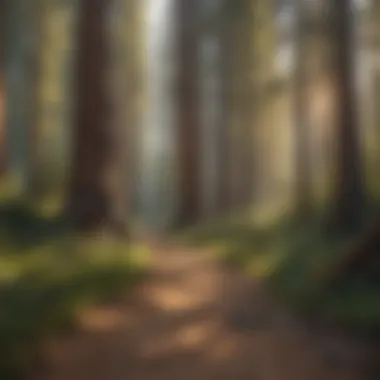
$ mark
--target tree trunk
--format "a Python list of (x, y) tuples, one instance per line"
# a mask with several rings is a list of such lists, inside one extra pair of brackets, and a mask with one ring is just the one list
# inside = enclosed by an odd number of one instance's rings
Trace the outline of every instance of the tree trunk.
[(201, 13), (199, 17), (201, 21), (199, 50), (200, 68), (200, 94), (202, 130), (202, 168), (202, 212), (205, 218), (216, 216), (219, 212), (221, 197), (220, 177), (222, 176), (222, 168), (221, 164), (223, 152), (223, 139), (222, 134), (223, 128), (223, 124), (221, 116), (221, 93), (220, 89), (221, 79), (220, 39), (221, 25), (221, 1), (217, 0), (213, 2), (205, 2), (201, 4)]
[(252, 83), (252, 50), (254, 43), (252, 0), (225, 0), (224, 7), (223, 34), (223, 61), (224, 113), (225, 117), (224, 144), (225, 159), (224, 172), (225, 202), (230, 211), (245, 208), (251, 198), (252, 192), (253, 166), (253, 141), (252, 137), (253, 129), (253, 117), (254, 97)]
[(7, 1), (7, 13), (6, 28), (7, 39), (5, 60), (6, 64), (5, 91), (7, 95), (6, 134), (8, 152), (7, 159), (7, 165), (12, 177), (23, 190), (28, 170), (28, 151), (27, 147), (29, 123), (29, 111), (30, 97), (29, 99), (30, 79), (29, 70), (32, 56), (33, 42), (33, 29), (30, 12), (30, 7), (36, 5), (24, 0)]
[(179, 156), (179, 223), (189, 223), (196, 220), (200, 216), (201, 198), (200, 193), (201, 189), (200, 182), (200, 128), (198, 94), (198, 87), (197, 32), (196, 24), (197, 20), (198, 2), (193, 0), (179, 0), (178, 5), (179, 47), (179, 136), (178, 144)]
[(117, 142), (114, 121), (111, 116), (108, 92), (106, 86), (108, 82), (107, 72), (108, 64), (107, 26), (108, 0), (82, 0), (79, 16), (79, 26), (77, 66), (77, 109), (74, 133), (73, 165), (72, 169), (68, 207), (68, 212), (72, 225), (77, 229), (83, 231), (95, 231), (106, 228), (112, 231), (120, 229), (124, 231), (125, 219), (123, 215), (125, 211), (123, 200), (126, 196), (123, 184), (124, 177), (120, 146)]
[(358, 228), (362, 220), (365, 201), (363, 178), (363, 171), (359, 140), (357, 106), (355, 95), (354, 70), (354, 30), (352, 6), (350, 0), (333, 0), (331, 11), (333, 16), (331, 20), (333, 50), (334, 58), (334, 74), (337, 105), (336, 112), (336, 141), (337, 165), (334, 203), (332, 217), (334, 227), (343, 232)]
[(5, 130), (6, 126), (5, 125), (6, 100), (5, 85), (5, 77), (4, 73), (5, 69), (5, 54), (6, 48), (5, 46), (7, 38), (6, 37), (6, 16), (7, 0), (0, 0), (0, 23), (1, 27), (0, 34), (0, 177), (4, 174), (6, 170), (7, 152)]
[(308, 42), (308, 32), (306, 22), (307, 15), (305, 11), (305, 7), (302, 3), (297, 1), (296, 7), (297, 17), (296, 21), (297, 25), (295, 37), (296, 41), (296, 48), (295, 87), (294, 89), (295, 93), (294, 106), (295, 120), (294, 125), (295, 129), (294, 133), (295, 143), (295, 166), (296, 170), (295, 175), (295, 214), (301, 223), (308, 219), (312, 213), (313, 203), (312, 184), (311, 149), (311, 128), (309, 116), (309, 107), (307, 75), (307, 68), (309, 55), (307, 50)]

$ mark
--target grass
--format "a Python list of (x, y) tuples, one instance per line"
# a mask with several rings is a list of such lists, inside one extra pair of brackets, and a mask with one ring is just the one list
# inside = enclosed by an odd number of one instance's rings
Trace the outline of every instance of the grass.
[(140, 279), (146, 267), (149, 253), (145, 247), (135, 244), (124, 244), (103, 240), (98, 240), (69, 236), (59, 218), (51, 217), (41, 217), (32, 209), (16, 202), (8, 202), (0, 206), (0, 379), (19, 378), (28, 371), (39, 346), (47, 337), (56, 334), (75, 323), (76, 316), (82, 310), (122, 294)]
[[(318, 274), (326, 270), (344, 249), (352, 243), (355, 237), (334, 237), (328, 235), (321, 219), (312, 221), (308, 224), (300, 226), (286, 218), (262, 229), (249, 220), (241, 221), (218, 221), (190, 229), (181, 234), (179, 238), (186, 243), (209, 248), (218, 258), (238, 267), (243, 268), (248, 274), (262, 278), (274, 295), (280, 301), (293, 306), (297, 311), (319, 317), (335, 323), (340, 326), (361, 332), (379, 331), (380, 325), (380, 281), (373, 280), (376, 276), (369, 273), (363, 273), (342, 283), (334, 289), (322, 291), (319, 285)], [(380, 267), (374, 271), (380, 274)]]

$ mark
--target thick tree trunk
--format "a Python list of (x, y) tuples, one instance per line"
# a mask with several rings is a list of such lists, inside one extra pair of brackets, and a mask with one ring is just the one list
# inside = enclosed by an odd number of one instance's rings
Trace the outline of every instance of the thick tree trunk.
[(198, 2), (193, 0), (180, 0), (178, 3), (179, 50), (179, 136), (178, 144), (179, 156), (179, 223), (188, 223), (196, 220), (200, 216), (201, 201), (200, 190), (201, 192), (200, 179), (200, 127), (198, 89), (198, 85), (197, 30), (196, 26), (198, 7)]
[(114, 130), (114, 121), (111, 116), (107, 87), (108, 50), (106, 21), (109, 1), (105, 0), (82, 0), (79, 19), (79, 34), (77, 64), (77, 111), (75, 123), (74, 138), (73, 163), (68, 208), (69, 216), (74, 227), (80, 230), (88, 231), (108, 228), (112, 230), (120, 227), (124, 230), (124, 221), (115, 213), (119, 211), (123, 215), (122, 198), (126, 196), (123, 192), (123, 180), (124, 176), (120, 148), (116, 141)]

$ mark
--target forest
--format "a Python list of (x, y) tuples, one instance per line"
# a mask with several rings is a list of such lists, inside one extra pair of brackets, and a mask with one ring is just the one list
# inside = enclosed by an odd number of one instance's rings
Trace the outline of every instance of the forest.
[(380, 193), (380, 75), (380, 0), (0, 0), (0, 380), (181, 380), (191, 379), (326, 380), (380, 380)]

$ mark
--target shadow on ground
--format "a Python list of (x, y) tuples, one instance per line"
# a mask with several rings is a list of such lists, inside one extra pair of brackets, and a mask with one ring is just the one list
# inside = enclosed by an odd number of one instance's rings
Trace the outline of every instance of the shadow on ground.
[(47, 368), (36, 378), (47, 380), (108, 380), (189, 379), (225, 379), (310, 380), (369, 379), (366, 369), (368, 356), (367, 345), (352, 341), (343, 335), (329, 333), (307, 325), (269, 297), (259, 282), (218, 264), (201, 251), (166, 246), (152, 249), (156, 251), (152, 275), (123, 301), (88, 310), (82, 314), (76, 331), (62, 339), (51, 340), (46, 346)]

